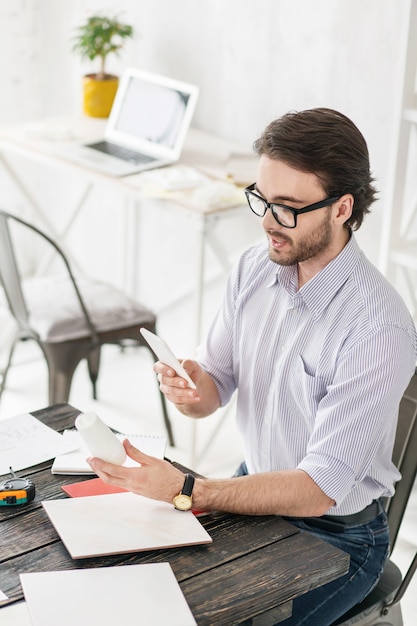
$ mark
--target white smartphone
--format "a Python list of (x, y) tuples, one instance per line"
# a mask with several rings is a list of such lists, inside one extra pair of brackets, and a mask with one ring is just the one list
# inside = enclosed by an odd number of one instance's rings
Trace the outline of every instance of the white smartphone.
[(190, 388), (196, 389), (196, 386), (186, 371), (175, 356), (174, 354), (165, 341), (155, 334), (145, 328), (141, 328), (140, 331), (142, 335), (160, 361), (172, 368), (178, 375), (186, 380)]

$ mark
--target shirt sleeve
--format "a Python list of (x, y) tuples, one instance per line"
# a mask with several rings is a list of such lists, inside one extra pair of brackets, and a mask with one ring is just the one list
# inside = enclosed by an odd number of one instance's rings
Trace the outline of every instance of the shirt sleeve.
[(197, 358), (201, 366), (212, 378), (215, 384), (219, 394), (221, 407), (227, 404), (236, 388), (236, 384), (233, 372), (233, 327), (235, 307), (236, 289), (235, 285), (236, 281), (237, 268), (234, 268), (228, 279), (226, 289), (221, 306), (214, 318), (209, 330), (205, 343), (199, 348)]
[(374, 331), (367, 337), (340, 356), (332, 383), (318, 406), (314, 429), (309, 441), (306, 455), (298, 465), (298, 469), (304, 470), (328, 496), (335, 500), (337, 506), (355, 489), (355, 485), (366, 479), (387, 485), (383, 472), (392, 472), (393, 466), (378, 464), (376, 457), (391, 458), (395, 434), (399, 403), (415, 369), (416, 356), (410, 336), (405, 329), (393, 326), (385, 326)]
[(233, 267), (228, 278), (225, 291), (221, 305), (211, 325), (205, 342), (198, 350), (197, 359), (204, 370), (210, 374), (218, 390), (221, 406), (226, 405), (237, 388), (235, 355), (237, 342), (235, 318), (237, 309), (237, 302), (246, 285), (251, 282), (253, 274), (259, 265), (259, 256), (262, 246), (255, 246), (245, 251)]

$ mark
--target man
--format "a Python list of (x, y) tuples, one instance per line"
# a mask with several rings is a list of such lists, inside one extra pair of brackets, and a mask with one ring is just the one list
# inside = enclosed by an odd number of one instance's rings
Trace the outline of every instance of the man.
[[(238, 388), (237, 422), (243, 437), (245, 460), (234, 479), (196, 479), (192, 493), (194, 507), (257, 515), (278, 514), (349, 553), (351, 562), (349, 574), (294, 601), (293, 617), (282, 624), (328, 625), (366, 595), (377, 582), (388, 551), (387, 522), (379, 498), (391, 495), (399, 475), (391, 462), (399, 402), (415, 368), (417, 356), (415, 326), (400, 297), (360, 251), (353, 233), (361, 224), (376, 196), (366, 143), (356, 126), (343, 114), (323, 108), (287, 114), (270, 124), (254, 145), (260, 159), (257, 182), (245, 190), (250, 209), (261, 218), (268, 242), (244, 252), (230, 275), (223, 303), (212, 325), (198, 359), (182, 362), (197, 387), (193, 391), (172, 369), (159, 362), (155, 366), (163, 393), (186, 415), (200, 419), (226, 404)], [(137, 469), (121, 468), (92, 459), (91, 466), (105, 480), (146, 496), (171, 502), (178, 492), (191, 492), (192, 484), (184, 485), (184, 476), (168, 463), (144, 455), (125, 442), (127, 453), (143, 465)]]

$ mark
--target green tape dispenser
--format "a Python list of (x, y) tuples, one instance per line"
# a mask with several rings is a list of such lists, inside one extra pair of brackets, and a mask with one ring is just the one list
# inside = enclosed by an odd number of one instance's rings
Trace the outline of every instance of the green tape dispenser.
[(0, 483), (0, 506), (12, 506), (26, 504), (32, 501), (35, 497), (35, 485), (31, 480), (24, 478), (18, 478), (15, 474), (11, 467), (10, 469), (12, 478)]

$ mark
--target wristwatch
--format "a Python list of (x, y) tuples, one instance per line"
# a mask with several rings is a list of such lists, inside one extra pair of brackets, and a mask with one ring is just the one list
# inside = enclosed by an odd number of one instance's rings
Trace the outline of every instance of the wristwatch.
[(193, 475), (187, 473), (185, 476), (185, 480), (182, 489), (180, 493), (174, 497), (173, 502), (175, 508), (182, 511), (187, 511), (191, 509), (192, 505), (192, 492), (194, 484), (195, 479)]

